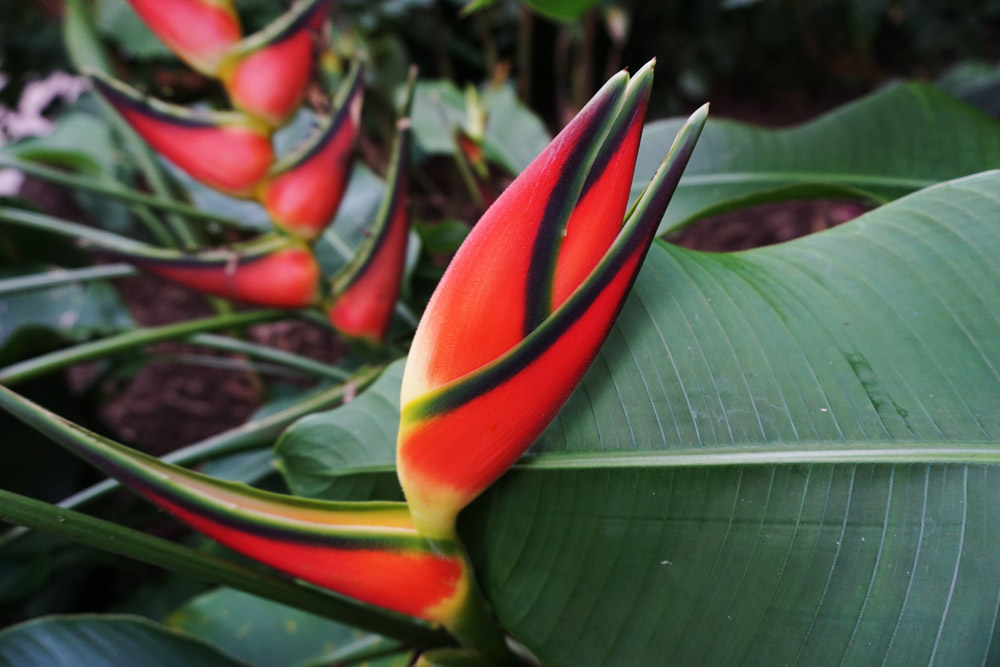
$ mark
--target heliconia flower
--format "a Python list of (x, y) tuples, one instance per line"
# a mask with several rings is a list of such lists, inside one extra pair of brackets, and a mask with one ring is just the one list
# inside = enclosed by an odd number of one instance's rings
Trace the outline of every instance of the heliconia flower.
[(352, 69), (342, 89), (346, 94), (338, 95), (335, 112), (323, 122), (317, 133), (300, 148), (274, 165), (257, 192), (257, 197), (267, 210), (275, 226), (299, 238), (309, 241), (316, 239), (330, 222), (338, 208), (350, 176), (354, 146), (358, 134), (364, 90), (360, 66)]
[(238, 17), (231, 0), (127, 0), (134, 10), (151, 30), (172, 50), (190, 65), (206, 75), (215, 76), (224, 55), (243, 38)]
[(100, 253), (128, 262), (141, 269), (203, 292), (262, 306), (282, 308), (302, 308), (316, 304), (320, 296), (320, 268), (311, 250), (300, 241), (286, 238), (272, 237), (240, 248), (206, 251), (190, 254), (152, 248), (148, 250), (98, 249)]
[(428, 541), (416, 532), (404, 502), (334, 502), (314, 500), (261, 491), (240, 484), (216, 480), (135, 451), (78, 426), (0, 386), (0, 406), (195, 529), (234, 550), (305, 581), (361, 601), (434, 622), (453, 623), (469, 601), (471, 578), (461, 547), (455, 541)]
[[(371, 229), (349, 264), (333, 279), (332, 288), (333, 300), (328, 310), (329, 319), (338, 331), (349, 338), (364, 340), (373, 344), (380, 344), (385, 341), (400, 289), (404, 267), (409, 231), (408, 196), (408, 165), (410, 122), (407, 116), (397, 122), (397, 134), (387, 175), (388, 191), (382, 200)], [(415, 78), (411, 77), (410, 93)]]
[(316, 35), (321, 29), (332, 0), (300, 0), (288, 12), (262, 31), (243, 40), (228, 53), (220, 69), (220, 76), (235, 106), (274, 127), (281, 125), (302, 101), (312, 72)]
[(401, 398), (402, 412), (397, 451), (397, 470), (417, 529), (427, 536), (452, 536), (457, 513), (508, 469), (527, 449), (553, 419), (599, 351), (624, 302), (707, 116), (707, 106), (695, 113), (680, 132), (669, 154), (623, 223), (652, 75), (652, 62), (631, 79), (624, 73), (614, 76), (487, 211), (456, 254), (429, 303), (414, 338), (403, 379)]
[(242, 113), (193, 113), (182, 107), (171, 105), (144, 97), (132, 88), (92, 71), (90, 75), (95, 89), (123, 116), (142, 138), (158, 152), (202, 183), (235, 196), (250, 197), (255, 187), (266, 174), (274, 159), (270, 130)]

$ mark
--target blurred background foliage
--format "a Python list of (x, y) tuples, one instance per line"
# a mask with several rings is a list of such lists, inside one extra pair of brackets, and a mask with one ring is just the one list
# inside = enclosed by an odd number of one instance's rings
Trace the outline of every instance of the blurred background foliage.
[[(658, 57), (658, 78), (652, 117), (678, 113), (709, 98), (717, 113), (746, 111), (741, 101), (751, 96), (765, 112), (781, 113), (781, 106), (824, 106), (866, 92), (891, 78), (935, 79), (959, 64), (961, 85), (994, 72), (1000, 53), (1000, 0), (750, 0), (594, 2), (590, 0), (471, 0), (340, 0), (333, 11), (342, 51), (364, 50), (375, 64), (373, 80), (384, 90), (393, 89), (413, 61), (426, 79), (446, 78), (460, 85), (512, 78), (520, 98), (555, 127), (613, 71)], [(9, 80), (0, 93), (0, 103), (13, 107), (27, 82), (68, 66), (60, 38), (61, 0), (0, 0), (0, 69)], [(123, 0), (94, 0), (99, 29), (114, 45), (130, 80), (155, 85), (160, 93), (173, 89), (180, 101), (204, 95), (206, 83), (180, 65), (134, 16)], [(249, 30), (264, 24), (284, 8), (278, 0), (239, 0), (239, 10)]]

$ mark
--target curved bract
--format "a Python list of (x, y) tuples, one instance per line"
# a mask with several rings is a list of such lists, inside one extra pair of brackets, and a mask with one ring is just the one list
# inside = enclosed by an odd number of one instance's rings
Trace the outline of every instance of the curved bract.
[(336, 111), (324, 121), (317, 133), (295, 152), (272, 167), (268, 176), (257, 192), (258, 198), (268, 211), (274, 225), (288, 233), (308, 241), (316, 239), (331, 221), (341, 202), (350, 175), (353, 152), (359, 128), (364, 91), (361, 66), (354, 66), (343, 87), (344, 94), (338, 95)]
[(363, 601), (434, 622), (450, 621), (465, 602), (469, 589), (468, 566), (460, 546), (456, 542), (428, 541), (415, 531), (405, 503), (343, 503), (309, 500), (253, 489), (241, 484), (220, 481), (159, 460), (123, 446), (65, 420), (6, 389), (0, 387), (0, 405), (107, 474), (119, 480), (187, 524), (239, 552), (316, 585)]
[(238, 17), (231, 0), (127, 0), (133, 9), (151, 30), (173, 51), (195, 69), (209, 76), (215, 76), (224, 56), (243, 37)]
[[(631, 80), (623, 73), (613, 78), (485, 214), (456, 255), (429, 304), (414, 339), (402, 386), (402, 415), (397, 452), (397, 470), (418, 529), (430, 536), (452, 535), (456, 514), (514, 463), (555, 416), (592, 361), (617, 316), (707, 116), (707, 107), (693, 114), (646, 191), (621, 226), (652, 75), (651, 63)], [(580, 243), (569, 241), (567, 234), (580, 235)]]
[(385, 341), (400, 289), (405, 261), (409, 230), (407, 175), (410, 128), (408, 117), (400, 120), (387, 180), (391, 187), (382, 201), (370, 232), (352, 260), (332, 282), (333, 301), (328, 310), (329, 319), (338, 332), (350, 338), (361, 339), (377, 345)]
[(168, 251), (130, 252), (118, 250), (99, 251), (128, 262), (143, 270), (204, 292), (263, 306), (283, 308), (301, 308), (316, 304), (319, 298), (320, 270), (313, 253), (304, 245), (290, 239), (266, 239), (265, 241), (235, 249), (217, 250), (191, 254)]
[(89, 72), (94, 88), (123, 116), (142, 138), (158, 152), (196, 179), (209, 186), (235, 196), (249, 196), (270, 167), (274, 157), (269, 130), (241, 113), (193, 113), (185, 109), (146, 98), (133, 89), (96, 72)]
[(314, 43), (331, 4), (331, 0), (301, 0), (283, 16), (262, 31), (243, 40), (228, 53), (220, 69), (220, 75), (234, 105), (238, 108), (272, 126), (280, 126), (301, 102), (312, 74)]

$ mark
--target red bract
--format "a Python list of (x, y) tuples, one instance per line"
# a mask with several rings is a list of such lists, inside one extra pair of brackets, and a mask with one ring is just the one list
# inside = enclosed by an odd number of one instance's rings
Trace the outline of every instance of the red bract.
[(243, 37), (238, 18), (230, 0), (128, 0), (135, 11), (152, 31), (172, 50), (194, 68), (208, 75), (215, 75), (224, 55)]
[(428, 305), (411, 347), (402, 388), (402, 414), (396, 466), (417, 528), (430, 536), (453, 535), (456, 514), (514, 463), (555, 416), (597, 354), (621, 308), (704, 121), (705, 109), (693, 116), (653, 180), (622, 226), (652, 74), (652, 63), (630, 80), (624, 72), (614, 77), (485, 213), (456, 255)]
[(409, 230), (407, 172), (409, 144), (409, 119), (402, 119), (387, 179), (390, 190), (383, 199), (370, 233), (351, 262), (333, 281), (333, 302), (328, 312), (331, 323), (345, 336), (379, 344), (385, 340), (399, 293), (405, 259)]
[(351, 171), (353, 150), (359, 128), (364, 89), (360, 69), (355, 67), (347, 83), (347, 93), (339, 103), (337, 110), (323, 125), (315, 137), (295, 153), (274, 166), (270, 174), (258, 191), (258, 197), (269, 213), (276, 226), (297, 237), (311, 241), (318, 237), (331, 221), (342, 199)]
[(301, 308), (316, 304), (319, 298), (320, 269), (311, 251), (306, 247), (290, 240), (269, 240), (237, 250), (209, 251), (191, 255), (164, 251), (144, 253), (129, 253), (119, 250), (106, 250), (102, 252), (124, 260), (143, 270), (204, 292), (263, 306), (283, 308)]
[(236, 196), (250, 196), (257, 184), (266, 174), (274, 159), (269, 130), (239, 113), (195, 114), (183, 108), (144, 98), (133, 89), (92, 72), (94, 86), (129, 123), (148, 144), (194, 178), (209, 186)]
[(435, 622), (451, 622), (466, 604), (470, 583), (468, 567), (458, 543), (438, 541), (432, 544), (416, 532), (404, 502), (342, 503), (311, 500), (265, 492), (201, 475), (134, 451), (77, 426), (0, 387), (0, 406), (53, 437), (56, 441), (107, 474), (118, 479), (192, 527), (239, 552), (316, 585), (362, 601)]
[(222, 65), (221, 77), (235, 106), (273, 126), (281, 125), (302, 100), (312, 72), (315, 38), (330, 7), (331, 0), (305, 0), (296, 5), (284, 16), (260, 33), (250, 37), (234, 47)]

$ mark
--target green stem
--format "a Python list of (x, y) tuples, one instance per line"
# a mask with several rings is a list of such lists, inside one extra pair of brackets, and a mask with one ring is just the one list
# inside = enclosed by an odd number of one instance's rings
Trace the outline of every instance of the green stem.
[[(180, 465), (193, 465), (205, 460), (270, 444), (292, 423), (305, 416), (340, 404), (348, 390), (359, 391), (371, 384), (384, 371), (384, 366), (363, 367), (353, 374), (349, 381), (317, 392), (294, 404), (201, 441), (176, 450), (162, 457), (163, 461)], [(74, 508), (101, 497), (122, 485), (115, 479), (106, 479), (61, 501), (57, 506), (69, 509)], [(5, 547), (27, 531), (23, 529), (14, 529), (0, 536), (0, 548)]]
[(273, 362), (289, 368), (301, 370), (315, 376), (341, 381), (350, 378), (350, 373), (339, 368), (292, 353), (264, 346), (219, 335), (198, 333), (188, 337), (188, 342), (229, 352), (244, 354), (252, 358)]
[[(67, 0), (63, 28), (63, 39), (74, 67), (79, 71), (89, 67), (113, 76), (111, 64), (97, 35), (92, 19), (82, 0)], [(165, 174), (150, 148), (127, 122), (105, 100), (95, 95), (101, 105), (105, 116), (123, 139), (127, 152), (136, 162), (145, 179), (155, 193), (167, 199), (175, 199)], [(166, 221), (187, 250), (197, 249), (201, 244), (188, 222), (176, 214), (169, 214)]]
[(76, 269), (46, 271), (40, 273), (4, 279), (0, 279), (0, 296), (25, 291), (47, 288), (72, 283), (77, 283), (136, 275), (138, 270), (127, 264), (107, 264)]
[(129, 251), (148, 247), (150, 246), (129, 238), (51, 216), (11, 207), (0, 207), (0, 221), (33, 228), (77, 239), (83, 239), (103, 247)]
[(462, 181), (473, 201), (480, 209), (485, 209), (485, 202), (479, 189), (470, 165), (457, 140), (454, 143), (452, 155), (458, 169)]
[(0, 370), (0, 382), (9, 386), (75, 364), (153, 343), (183, 338), (192, 334), (228, 328), (238, 328), (261, 322), (287, 317), (287, 312), (276, 310), (257, 310), (229, 314), (125, 332), (102, 339), (77, 345), (8, 366)]
[(0, 489), (0, 520), (40, 530), (66, 538), (72, 541), (246, 592), (413, 645), (429, 647), (448, 645), (452, 642), (446, 633), (434, 630), (404, 617), (321, 592), (305, 585), (299, 585), (263, 570), (238, 564), (128, 528)]
[(85, 190), (111, 198), (131, 203), (144, 205), (154, 208), (186, 215), (190, 217), (214, 222), (228, 226), (237, 227), (243, 226), (242, 222), (228, 216), (204, 210), (192, 205), (158, 196), (134, 191), (112, 180), (104, 181), (87, 176), (65, 172), (57, 169), (0, 155), (0, 166), (11, 167), (34, 177), (68, 187)]

